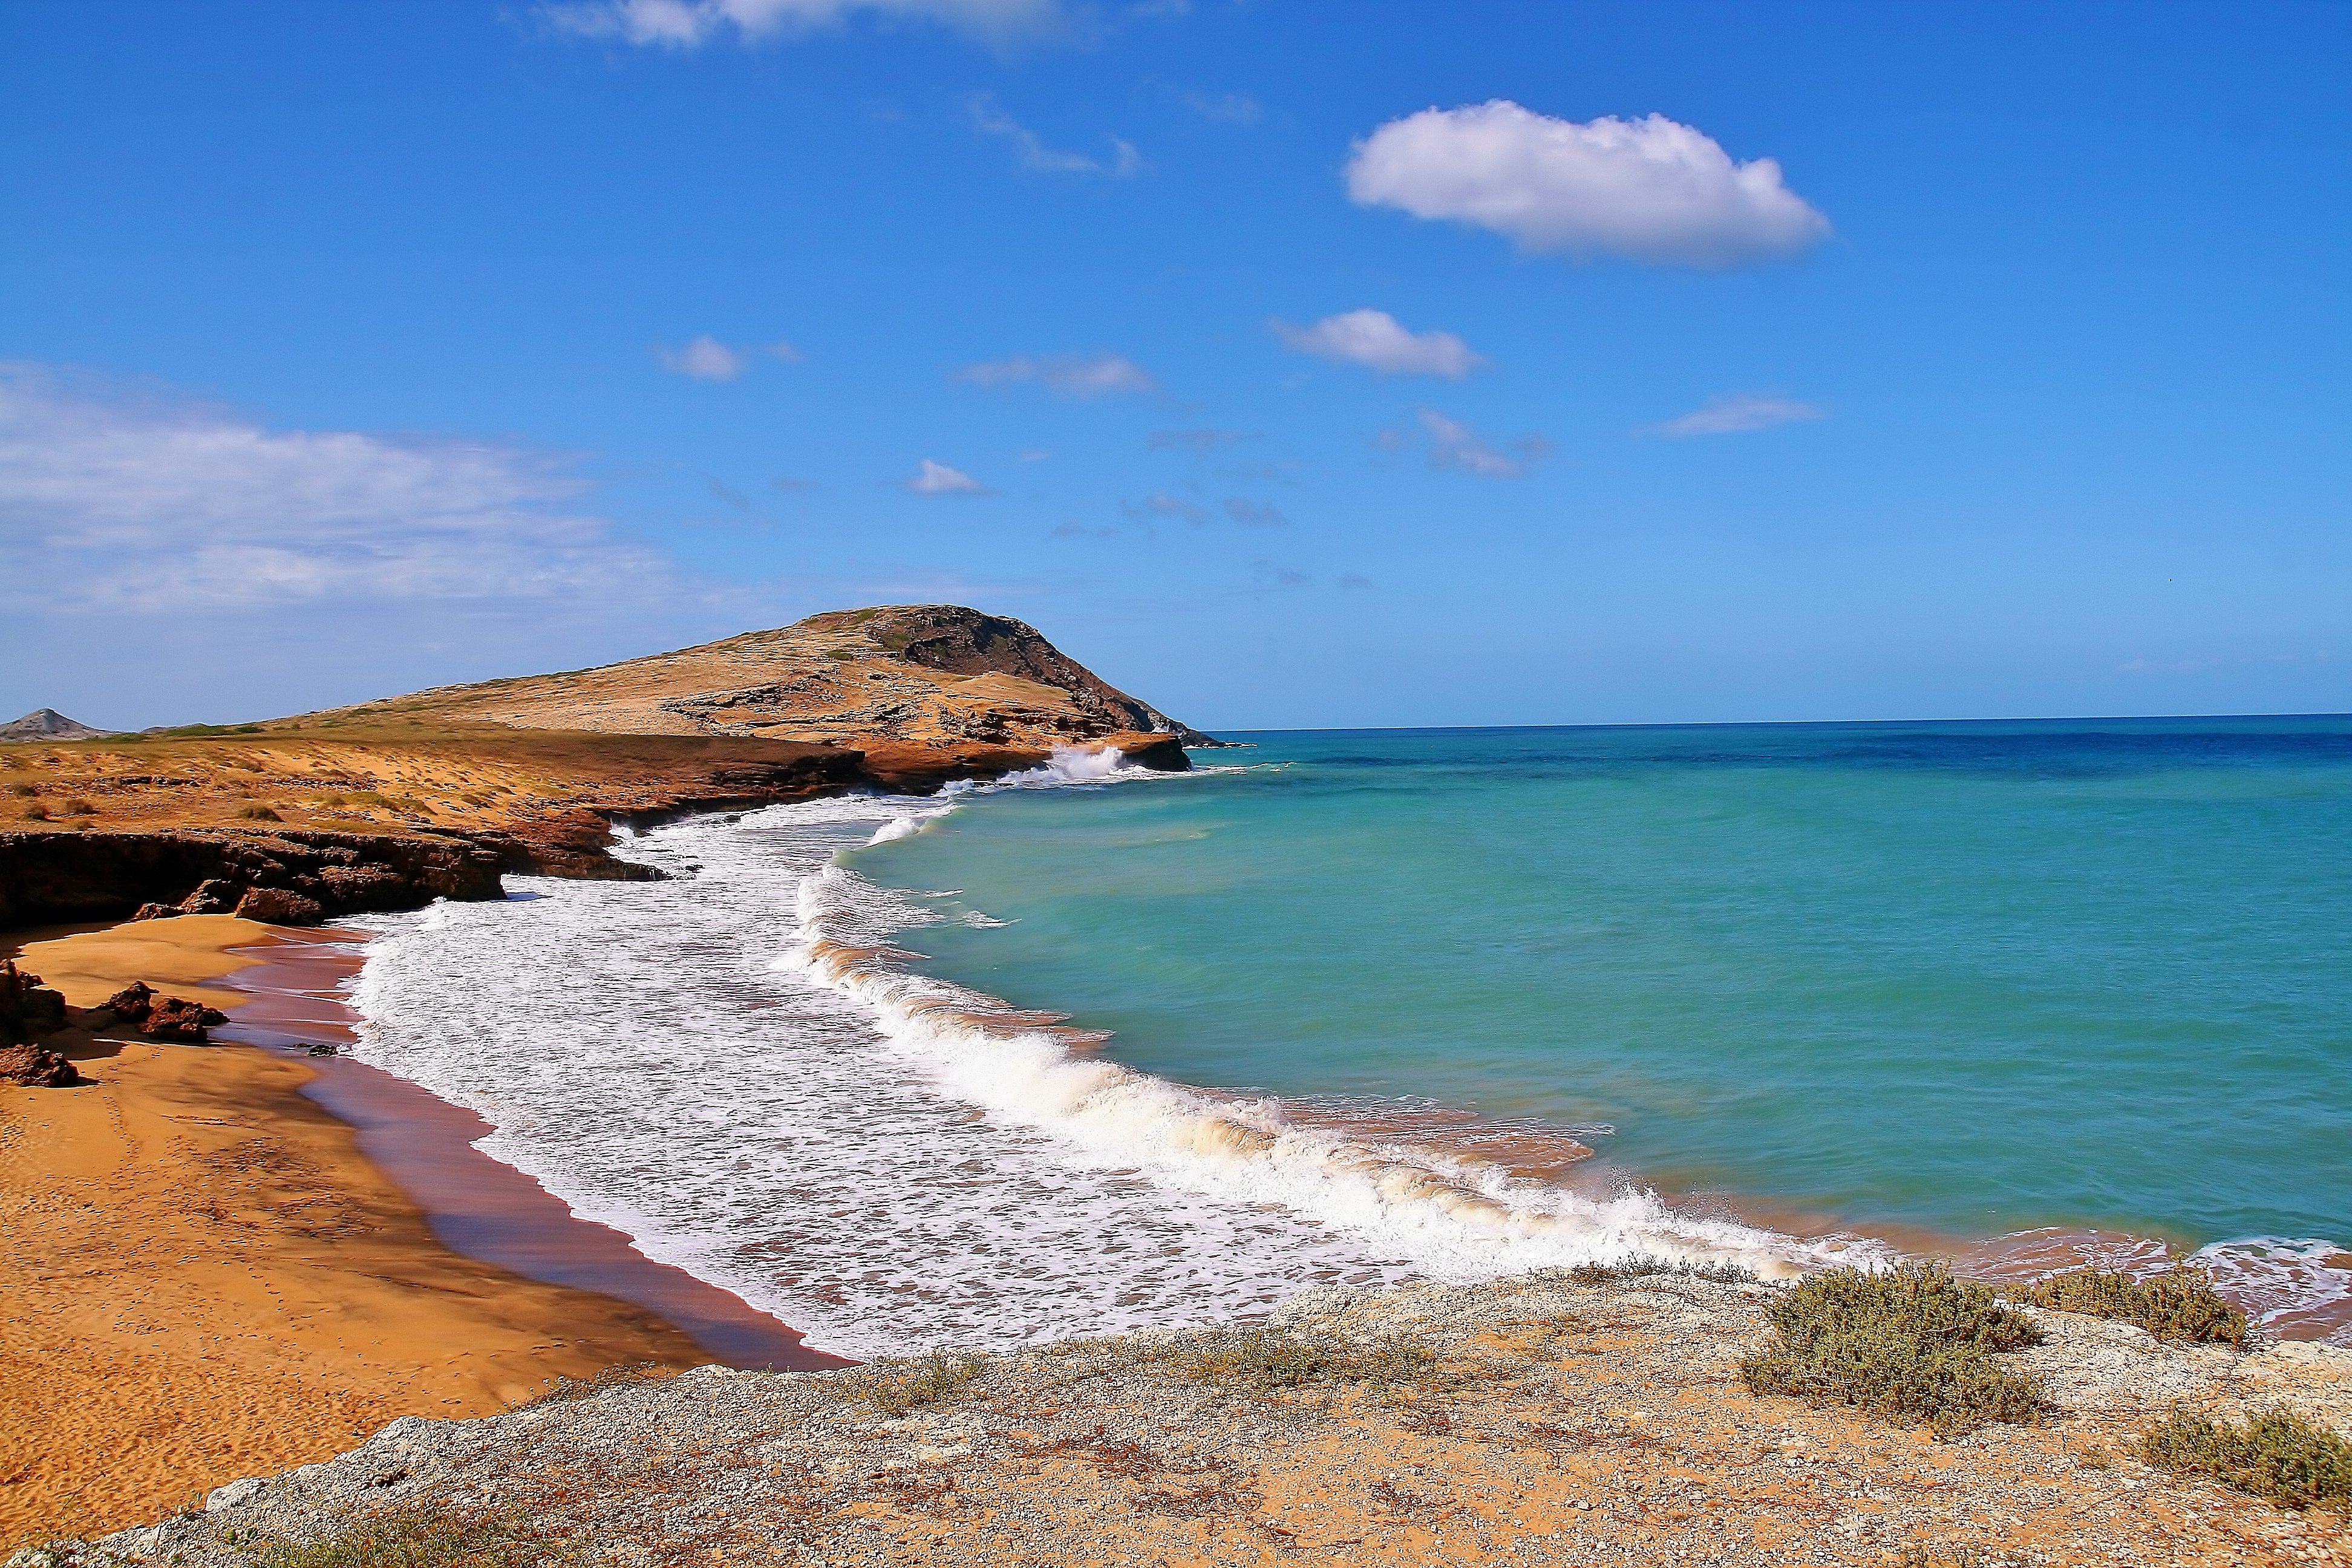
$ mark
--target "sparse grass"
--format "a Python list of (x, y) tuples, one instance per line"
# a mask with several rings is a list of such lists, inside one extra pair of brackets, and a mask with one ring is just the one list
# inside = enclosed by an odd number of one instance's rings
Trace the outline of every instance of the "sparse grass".
[(1985, 1559), (1972, 1548), (1958, 1545), (1913, 1543), (1902, 1548), (1895, 1562), (1895, 1568), (1984, 1568)]
[(2209, 1271), (2176, 1265), (2158, 1273), (2139, 1277), (2090, 1267), (2052, 1276), (2011, 1292), (2016, 1299), (2049, 1309), (2127, 1321), (2143, 1328), (2158, 1339), (2179, 1343), (2225, 1343), (2244, 1349), (2252, 1334), (2245, 1312), (2216, 1293)]
[(1804, 1279), (1769, 1308), (1775, 1342), (1739, 1363), (1743, 1380), (1755, 1394), (1790, 1394), (1818, 1405), (1848, 1405), (1892, 1420), (1927, 1424), (1939, 1438), (1956, 1437), (1992, 1422), (2031, 1423), (2044, 1405), (2039, 1384), (1992, 1363), (1990, 1355), (2041, 1342), (2041, 1331), (1984, 1286), (1959, 1280), (1941, 1263), (1913, 1262), (1880, 1273), (1835, 1268)]
[(637, 1386), (665, 1381), (676, 1375), (675, 1369), (652, 1361), (608, 1367), (585, 1379), (561, 1377), (551, 1380), (541, 1393), (513, 1402), (508, 1409), (520, 1410), (548, 1405), (592, 1397), (615, 1388)]
[(2322, 1506), (2352, 1514), (2352, 1442), (2282, 1405), (2253, 1414), (2242, 1426), (2211, 1420), (2177, 1405), (2165, 1419), (2141, 1436), (2138, 1456), (2152, 1466), (2183, 1475), (2200, 1476), (2284, 1507), (2300, 1510)]
[(239, 808), (234, 815), (238, 818), (247, 820), (276, 822), (284, 820), (276, 810), (267, 805), (254, 805)]
[(1759, 1276), (1749, 1268), (1728, 1262), (1694, 1262), (1641, 1256), (1618, 1263), (1587, 1263), (1575, 1266), (1567, 1270), (1572, 1283), (1588, 1286), (1613, 1283), (1648, 1276), (1669, 1276), (1732, 1284), (1759, 1282)]
[(1213, 1386), (1261, 1393), (1319, 1386), (1358, 1384), (1382, 1387), (1432, 1384), (1438, 1373), (1436, 1352), (1427, 1345), (1402, 1337), (1360, 1342), (1333, 1336), (1307, 1336), (1279, 1328), (1253, 1328), (1219, 1333), (1189, 1347), (1180, 1356), (1180, 1370), (1192, 1380)]
[(255, 1568), (536, 1568), (582, 1558), (582, 1542), (519, 1510), (472, 1511), (427, 1503), (364, 1517), (335, 1535), (304, 1544), (283, 1540), (242, 1544)]
[(880, 1359), (869, 1364), (862, 1375), (840, 1380), (832, 1385), (837, 1393), (868, 1405), (885, 1415), (898, 1416), (919, 1407), (946, 1403), (958, 1398), (984, 1367), (985, 1358), (935, 1350), (923, 1357), (905, 1359)]

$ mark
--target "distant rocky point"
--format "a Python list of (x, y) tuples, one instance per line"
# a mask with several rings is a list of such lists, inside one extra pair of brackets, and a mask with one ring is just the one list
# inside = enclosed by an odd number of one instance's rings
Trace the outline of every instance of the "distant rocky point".
[(15, 721), (0, 725), (0, 742), (70, 741), (100, 738), (115, 733), (88, 726), (47, 708), (40, 708)]

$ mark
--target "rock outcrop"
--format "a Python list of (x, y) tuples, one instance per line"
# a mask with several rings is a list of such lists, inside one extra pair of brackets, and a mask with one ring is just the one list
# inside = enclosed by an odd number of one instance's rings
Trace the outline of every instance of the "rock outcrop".
[(320, 917), (418, 907), (435, 899), (490, 900), (502, 897), (499, 853), (466, 840), (420, 836), (364, 836), (289, 830), (266, 835), (223, 832), (0, 833), (0, 926), (128, 917), (152, 902), (191, 913), (232, 911), (253, 889), (275, 890), (317, 905)]
[(14, 960), (0, 960), (0, 1045), (16, 1045), (66, 1027), (67, 1018), (62, 994), (44, 986), (39, 976), (20, 970)]
[(100, 738), (115, 733), (88, 726), (47, 708), (41, 708), (6, 723), (0, 723), (0, 742), (48, 741), (58, 742)]
[(183, 998), (158, 995), (147, 983), (136, 982), (107, 999), (102, 1010), (149, 1038), (183, 1043), (206, 1043), (209, 1028), (227, 1022), (226, 1013)]
[(68, 1088), (84, 1081), (70, 1060), (59, 1053), (28, 1044), (0, 1047), (0, 1084), (34, 1088)]

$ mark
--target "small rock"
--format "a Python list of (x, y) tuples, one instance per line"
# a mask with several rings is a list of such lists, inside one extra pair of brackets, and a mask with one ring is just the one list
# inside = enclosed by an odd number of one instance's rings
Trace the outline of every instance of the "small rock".
[(0, 1047), (0, 1083), (36, 1088), (70, 1087), (84, 1081), (70, 1060), (60, 1054), (27, 1044)]
[(184, 912), (175, 906), (151, 901), (142, 904), (136, 913), (131, 918), (134, 921), (144, 921), (174, 918)]
[(266, 1488), (266, 1480), (257, 1478), (246, 1478), (227, 1483), (212, 1490), (205, 1499), (205, 1509), (206, 1512), (219, 1512), (240, 1507)]

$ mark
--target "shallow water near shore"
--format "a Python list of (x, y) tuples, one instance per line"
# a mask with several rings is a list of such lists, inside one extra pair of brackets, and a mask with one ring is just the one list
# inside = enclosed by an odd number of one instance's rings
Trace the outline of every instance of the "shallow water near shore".
[[(1076, 766), (940, 799), (827, 801), (661, 828), (625, 848), (680, 879), (654, 886), (513, 880), (521, 899), (388, 918), (359, 990), (364, 1056), (479, 1112), (500, 1130), (486, 1145), (588, 1215), (850, 1352), (1194, 1320), (1257, 1307), (1318, 1279), (1454, 1278), (1638, 1252), (1738, 1260), (1769, 1272), (1885, 1250), (1869, 1237), (1921, 1231), (2034, 1259), (2195, 1248), (2278, 1328), (2342, 1333), (2352, 1222), (2352, 721), (2240, 721), (1271, 734), (1172, 779)], [(1779, 1231), (1735, 1216), (1799, 1213)]]

